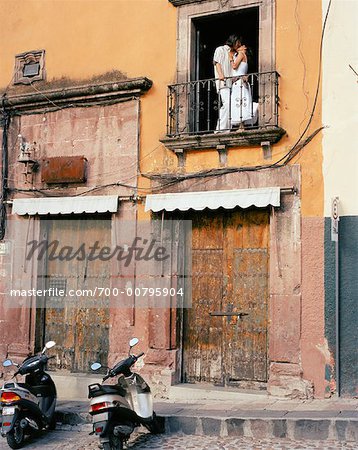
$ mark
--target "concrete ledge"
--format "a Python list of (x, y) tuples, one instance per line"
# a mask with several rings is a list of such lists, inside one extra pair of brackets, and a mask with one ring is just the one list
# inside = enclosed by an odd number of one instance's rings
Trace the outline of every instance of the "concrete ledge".
[[(7, 96), (5, 100), (5, 106), (15, 114), (41, 111), (45, 108), (49, 111), (64, 107), (81, 106), (89, 104), (105, 104), (109, 102), (114, 103), (142, 95), (150, 89), (152, 85), (152, 81), (145, 77), (135, 78), (81, 86), (68, 86), (51, 90), (45, 90), (38, 92), (34, 92), (17, 95)], [(53, 103), (56, 103), (56, 108), (53, 107)]]
[(57, 396), (59, 400), (69, 400), (76, 399), (82, 401), (88, 401), (88, 386), (91, 384), (97, 383), (101, 384), (102, 380), (102, 377), (94, 374), (93, 375), (85, 374), (76, 374), (76, 376), (69, 376), (68, 374), (64, 374), (53, 372), (49, 372), (56, 386), (57, 392)]

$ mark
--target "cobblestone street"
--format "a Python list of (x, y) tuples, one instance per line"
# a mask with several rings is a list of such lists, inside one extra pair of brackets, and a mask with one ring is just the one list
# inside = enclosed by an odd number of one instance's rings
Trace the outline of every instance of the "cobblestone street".
[[(348, 443), (328, 441), (293, 441), (284, 439), (280, 440), (262, 440), (246, 438), (224, 438), (175, 434), (169, 435), (153, 436), (144, 432), (145, 433), (138, 433), (132, 436), (126, 448), (132, 450), (150, 449), (163, 450), (277, 450), (308, 450), (312, 449), (329, 450), (338, 450), (342, 449), (353, 450), (358, 448), (357, 443), (352, 442)], [(26, 449), (63, 450), (91, 450), (98, 449), (98, 438), (93, 436), (89, 436), (87, 431), (56, 431), (49, 433), (45, 433), (39, 438), (28, 443), (24, 448)], [(0, 444), (0, 450), (9, 449), (5, 439), (1, 439)]]

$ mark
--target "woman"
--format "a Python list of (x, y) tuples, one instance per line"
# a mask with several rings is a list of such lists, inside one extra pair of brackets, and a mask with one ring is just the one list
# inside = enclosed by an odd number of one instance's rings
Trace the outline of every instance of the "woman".
[(230, 54), (230, 59), (232, 70), (232, 76), (238, 79), (232, 84), (231, 101), (231, 126), (238, 126), (242, 129), (245, 125), (252, 126), (257, 122), (257, 115), (258, 103), (252, 101), (251, 89), (247, 75), (248, 71), (248, 65), (247, 48), (241, 41), (241, 45), (238, 49), (236, 53), (232, 52)]

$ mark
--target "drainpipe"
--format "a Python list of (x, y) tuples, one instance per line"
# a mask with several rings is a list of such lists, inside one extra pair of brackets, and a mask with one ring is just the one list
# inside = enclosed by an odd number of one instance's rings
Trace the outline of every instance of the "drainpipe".
[(336, 348), (336, 388), (337, 396), (340, 397), (340, 322), (339, 287), (339, 198), (335, 197), (332, 201), (331, 228), (331, 240), (335, 242), (335, 310)]
[(336, 288), (335, 292), (336, 316), (336, 372), (337, 394), (340, 398), (340, 322), (339, 299), (339, 242), (338, 237), (335, 243), (335, 284)]

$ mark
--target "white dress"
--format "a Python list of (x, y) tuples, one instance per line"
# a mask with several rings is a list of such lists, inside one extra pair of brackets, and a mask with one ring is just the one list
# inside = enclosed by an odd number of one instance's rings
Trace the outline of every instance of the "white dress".
[[(241, 77), (232, 85), (231, 102), (231, 126), (236, 126), (242, 124), (254, 126), (257, 121), (257, 117), (258, 103), (252, 101), (252, 97), (250, 84), (250, 80), (244, 81)], [(232, 77), (238, 77), (248, 74), (248, 63), (242, 60), (237, 69), (232, 69)]]

